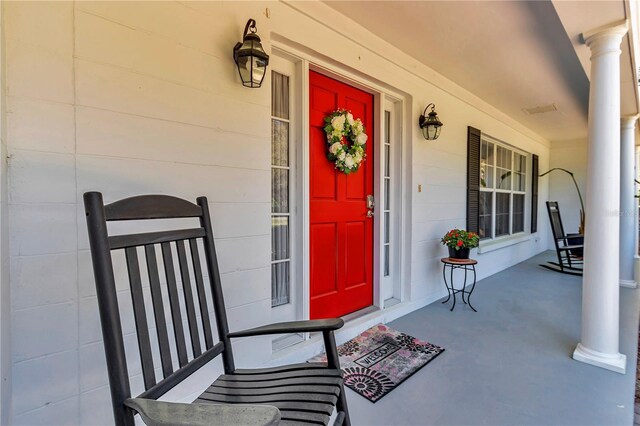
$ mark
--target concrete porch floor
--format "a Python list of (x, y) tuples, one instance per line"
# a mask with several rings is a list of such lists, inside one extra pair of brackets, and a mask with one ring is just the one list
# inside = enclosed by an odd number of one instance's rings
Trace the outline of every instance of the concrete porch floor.
[(571, 355), (580, 338), (581, 306), (581, 278), (548, 271), (537, 265), (555, 256), (552, 252), (547, 252), (478, 282), (472, 298), (477, 314), (459, 301), (454, 312), (449, 311), (451, 301), (445, 305), (437, 302), (390, 323), (393, 328), (444, 347), (446, 351), (374, 405), (349, 389), (347, 395), (354, 425), (632, 425), (640, 290), (621, 288), (621, 315), (620, 332), (621, 352), (627, 355), (627, 373), (622, 375), (572, 360)]

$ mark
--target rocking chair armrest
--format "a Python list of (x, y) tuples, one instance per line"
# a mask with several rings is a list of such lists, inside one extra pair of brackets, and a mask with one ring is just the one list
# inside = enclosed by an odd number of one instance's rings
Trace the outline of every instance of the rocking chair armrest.
[(312, 332), (321, 332), (334, 331), (340, 329), (344, 324), (344, 320), (337, 318), (331, 319), (311, 320), (276, 323), (241, 331), (228, 333), (228, 337), (232, 338), (278, 334)]
[(567, 245), (563, 246), (561, 246), (560, 245), (559, 250), (568, 250), (583, 249), (584, 247), (584, 245)]
[(579, 233), (574, 233), (570, 234), (567, 234), (563, 237), (566, 238), (577, 238), (584, 237), (584, 235)]
[(265, 405), (231, 405), (200, 403), (178, 403), (139, 398), (131, 398), (126, 400), (124, 404), (138, 413), (146, 425), (153, 426), (225, 426), (235, 424), (258, 426), (274, 426), (279, 424), (281, 417), (279, 409), (273, 406)]

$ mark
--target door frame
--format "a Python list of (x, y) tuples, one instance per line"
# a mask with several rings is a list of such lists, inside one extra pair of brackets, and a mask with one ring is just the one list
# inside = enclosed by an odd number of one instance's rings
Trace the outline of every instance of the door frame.
[(410, 252), (411, 238), (410, 233), (411, 215), (410, 204), (411, 194), (410, 141), (407, 135), (411, 135), (409, 109), (411, 102), (410, 96), (374, 79), (352, 71), (342, 65), (306, 49), (291, 45), (278, 37), (272, 40), (272, 53), (296, 61), (296, 68), (298, 72), (296, 94), (299, 111), (296, 126), (296, 173), (298, 177), (295, 189), (295, 220), (296, 228), (294, 246), (301, 248), (296, 267), (296, 279), (292, 281), (292, 285), (298, 285), (301, 279), (301, 298), (295, 302), (301, 303), (301, 309), (295, 309), (302, 314), (300, 319), (308, 319), (310, 314), (310, 218), (310, 195), (309, 191), (310, 177), (309, 169), (310, 163), (308, 142), (309, 138), (309, 71), (314, 71), (371, 94), (374, 98), (374, 194), (376, 198), (376, 206), (374, 220), (373, 289), (373, 307), (377, 310), (384, 309), (385, 305), (381, 289), (382, 265), (381, 261), (383, 246), (381, 242), (383, 229), (381, 196), (383, 192), (382, 163), (383, 159), (382, 144), (385, 105), (391, 103), (395, 108), (394, 112), (399, 118), (394, 133), (398, 139), (398, 146), (395, 155), (399, 156), (398, 166), (394, 176), (395, 184), (392, 188), (396, 200), (394, 204), (395, 212), (393, 222), (397, 224), (396, 242), (397, 270), (394, 284), (393, 297), (402, 303), (410, 298)]

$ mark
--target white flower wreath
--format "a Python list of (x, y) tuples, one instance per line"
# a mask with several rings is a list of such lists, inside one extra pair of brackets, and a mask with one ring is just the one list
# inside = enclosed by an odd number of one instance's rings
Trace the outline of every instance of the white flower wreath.
[(364, 126), (360, 119), (354, 119), (352, 113), (342, 109), (338, 109), (323, 119), (326, 123), (324, 129), (327, 136), (327, 141), (329, 149), (327, 156), (329, 160), (335, 162), (335, 167), (346, 174), (349, 174), (358, 170), (366, 156), (365, 152), (367, 137)]

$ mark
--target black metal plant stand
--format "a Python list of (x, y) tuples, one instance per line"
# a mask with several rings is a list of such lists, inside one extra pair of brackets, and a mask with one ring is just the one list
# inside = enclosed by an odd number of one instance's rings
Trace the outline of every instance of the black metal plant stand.
[[(476, 285), (476, 273), (475, 266), (478, 262), (473, 259), (442, 258), (441, 261), (443, 264), (443, 279), (448, 292), (448, 298), (441, 303), (447, 303), (453, 295), (453, 304), (450, 311), (453, 311), (456, 305), (456, 294), (461, 292), (463, 304), (467, 304), (474, 312), (478, 311), (470, 304), (470, 297)], [(460, 269), (464, 270), (464, 281), (460, 289), (455, 289), (453, 277), (455, 269)], [(470, 290), (466, 290), (468, 272), (473, 272), (473, 283)], [(448, 283), (446, 274), (448, 268), (450, 272), (450, 279)], [(465, 295), (467, 296), (465, 301)]]

